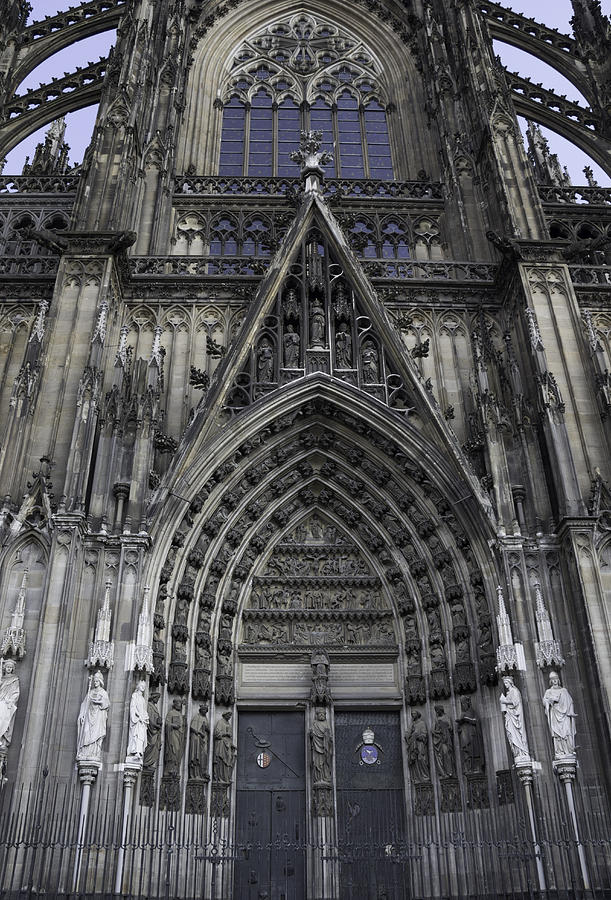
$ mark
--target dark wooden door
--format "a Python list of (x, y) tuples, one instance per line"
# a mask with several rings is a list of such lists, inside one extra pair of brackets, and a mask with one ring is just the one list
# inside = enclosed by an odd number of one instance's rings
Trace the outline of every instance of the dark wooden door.
[(242, 712), (239, 717), (237, 769), (237, 844), (234, 897), (243, 900), (303, 900), (305, 896), (305, 769), (304, 714), (291, 712)]
[(401, 736), (399, 714), (394, 712), (336, 712), (335, 717), (338, 844), (340, 864), (340, 897), (344, 900), (402, 900), (410, 896), (408, 863), (405, 845), (406, 821)]

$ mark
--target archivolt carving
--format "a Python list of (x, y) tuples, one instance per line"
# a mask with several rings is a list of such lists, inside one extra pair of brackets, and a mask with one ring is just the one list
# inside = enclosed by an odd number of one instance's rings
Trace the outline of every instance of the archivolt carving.
[[(261, 601), (251, 600), (252, 613), (245, 614), (243, 635), (248, 647), (282, 646), (287, 653), (313, 643), (310, 621), (324, 622), (323, 631), (331, 635), (331, 645), (359, 646), (363, 608), (352, 608), (353, 615), (344, 616), (335, 590), (319, 601), (326, 609), (299, 613), (301, 584), (305, 578), (309, 589), (322, 591), (329, 579), (341, 577), (324, 567), (340, 566), (339, 558), (310, 549), (308, 560), (300, 563), (290, 551), (305, 513), (318, 508), (328, 527), (342, 531), (365, 552), (376, 554), (364, 567), (377, 566), (377, 571), (355, 571), (358, 604), (379, 581), (403, 622), (407, 697), (414, 703), (424, 702), (426, 692), (421, 633), (426, 635), (431, 697), (450, 696), (450, 667), (454, 664), (453, 682), (464, 692), (476, 687), (469, 618), (476, 620), (480, 678), (495, 679), (491, 621), (482, 576), (465, 534), (442, 495), (429, 483), (423, 470), (407, 462), (398, 447), (372, 429), (360, 426), (360, 439), (355, 443), (352, 417), (333, 411), (334, 430), (311, 422), (294, 434), (295, 422), (314, 413), (312, 408), (286, 418), (243, 446), (213, 474), (192, 505), (175, 537), (161, 577), (156, 621), (161, 625), (165, 599), (175, 590), (169, 687), (179, 694), (188, 690), (188, 657), (195, 661), (191, 688), (197, 698), (207, 697), (216, 655), (217, 696), (231, 703), (235, 657), (235, 617), (244, 601), (240, 588), (255, 573), (255, 596), (260, 597), (261, 574), (272, 587), (284, 577), (290, 577), (295, 601), (288, 610), (278, 587), (265, 594), (272, 597), (266, 616), (259, 615)], [(183, 574), (173, 574), (178, 552), (187, 541), (191, 547)], [(393, 646), (393, 630), (382, 622), (375, 625), (382, 646)], [(164, 645), (156, 625), (158, 663)], [(472, 613), (466, 611), (463, 596), (473, 597)], [(270, 555), (273, 546), (282, 547), (281, 557)], [(216, 622), (217, 647), (214, 655), (213, 615)], [(332, 413), (325, 403), (320, 406), (325, 417)], [(197, 523), (196, 542), (188, 535)], [(188, 624), (195, 625), (195, 644)], [(289, 440), (281, 434), (291, 428)]]

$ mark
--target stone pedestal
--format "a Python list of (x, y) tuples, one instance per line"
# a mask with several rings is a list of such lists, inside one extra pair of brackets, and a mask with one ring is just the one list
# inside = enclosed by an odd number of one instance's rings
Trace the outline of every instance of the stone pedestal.
[(590, 880), (585, 851), (580, 840), (578, 820), (575, 806), (573, 785), (576, 778), (577, 760), (575, 755), (556, 758), (553, 762), (553, 768), (555, 773), (564, 785), (567, 799), (567, 804), (572, 825), (585, 892), (590, 890)]

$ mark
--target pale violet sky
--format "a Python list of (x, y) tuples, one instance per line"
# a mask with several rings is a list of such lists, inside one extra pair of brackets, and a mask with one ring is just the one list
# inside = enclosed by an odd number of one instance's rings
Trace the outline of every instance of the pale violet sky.
[[(76, 65), (82, 65), (106, 55), (115, 38), (114, 32), (110, 32), (83, 41), (57, 54), (30, 74), (18, 89), (20, 94), (65, 72), (73, 71)], [(496, 51), (510, 70), (516, 71), (586, 106), (578, 91), (553, 69), (534, 57), (500, 42), (495, 42)], [(572, 33), (569, 21), (573, 12), (570, 0), (516, 0), (506, 6), (566, 33)], [(601, 185), (611, 186), (611, 179), (577, 147), (550, 131), (544, 130), (554, 152), (558, 154), (561, 164), (567, 166), (574, 184), (585, 184), (583, 165), (590, 165)], [(90, 139), (95, 118), (95, 106), (67, 115), (67, 139), (71, 149), (71, 161), (79, 162)], [(31, 155), (35, 146), (43, 137), (45, 128), (31, 136), (9, 154), (4, 172), (8, 174), (20, 173), (26, 155)], [(31, 20), (38, 20), (75, 4), (69, 0), (31, 0), (33, 8)], [(607, 15), (611, 15), (611, 0), (602, 0), (602, 8)]]

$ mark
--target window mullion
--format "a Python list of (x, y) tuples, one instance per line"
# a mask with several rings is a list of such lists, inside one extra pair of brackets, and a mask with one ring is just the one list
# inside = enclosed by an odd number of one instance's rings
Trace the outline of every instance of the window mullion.
[(335, 161), (335, 169), (337, 177), (341, 177), (340, 141), (339, 136), (338, 113), (338, 109), (337, 102), (331, 105), (332, 115), (333, 137)]
[(278, 111), (278, 104), (275, 100), (272, 104), (272, 175), (277, 177), (278, 173), (279, 143), (279, 133), (278, 120), (279, 116)]
[(370, 178), (369, 157), (369, 152), (365, 122), (364, 106), (359, 103), (359, 121), (361, 136), (361, 143), (363, 158), (363, 170), (366, 178)]
[(246, 102), (245, 107), (244, 147), (243, 175), (248, 175), (250, 148), (250, 135), (251, 113), (251, 109), (252, 107), (250, 102)]

